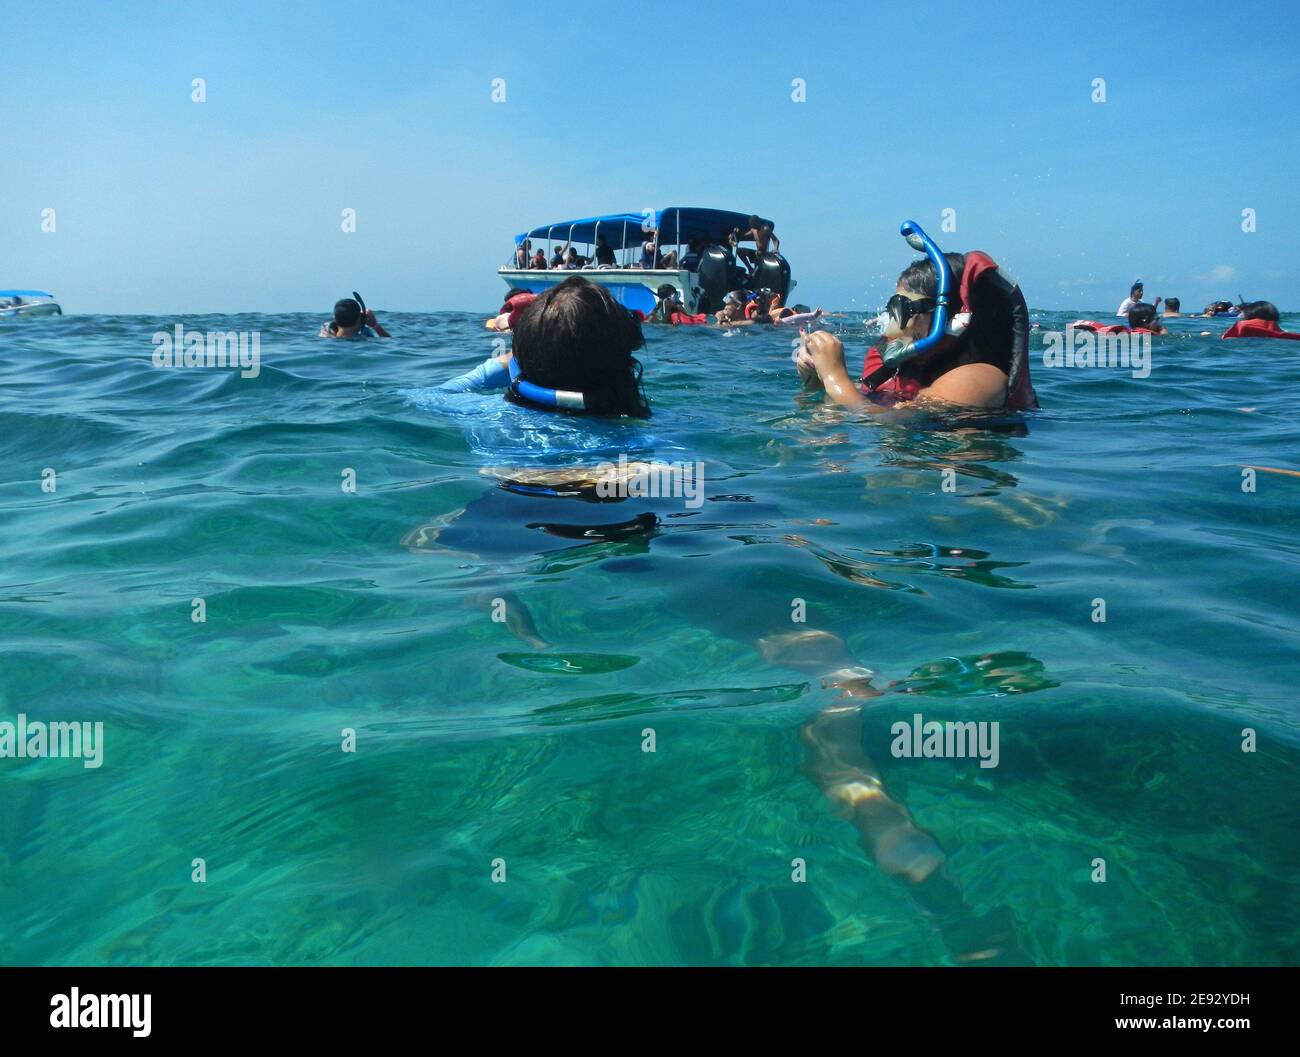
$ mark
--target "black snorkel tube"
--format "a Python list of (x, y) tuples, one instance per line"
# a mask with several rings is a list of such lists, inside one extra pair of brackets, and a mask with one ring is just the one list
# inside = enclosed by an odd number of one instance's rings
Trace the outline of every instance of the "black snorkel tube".
[(900, 227), (900, 233), (912, 248), (925, 253), (935, 267), (937, 279), (936, 305), (933, 314), (930, 332), (926, 337), (885, 354), (883, 365), (864, 380), (867, 390), (873, 390), (896, 373), (902, 364), (925, 354), (934, 349), (946, 334), (951, 315), (950, 304), (952, 285), (952, 271), (946, 257), (918, 224), (912, 220), (905, 220)]

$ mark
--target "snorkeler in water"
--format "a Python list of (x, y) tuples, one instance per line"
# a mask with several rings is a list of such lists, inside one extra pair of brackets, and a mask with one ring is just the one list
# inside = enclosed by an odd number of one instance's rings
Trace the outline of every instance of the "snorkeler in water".
[[(822, 388), (836, 404), (874, 412), (885, 411), (903, 401), (922, 400), (967, 407), (1020, 410), (1038, 407), (1028, 368), (1029, 311), (1018, 285), (1005, 277), (994, 260), (980, 252), (942, 254), (926, 239), (930, 259), (917, 260), (900, 274), (895, 292), (886, 305), (883, 339), (870, 349), (860, 378), (855, 382), (845, 366), (843, 342), (824, 330), (805, 335), (794, 362), (805, 384)], [(893, 361), (891, 357), (925, 346), (925, 354)], [(945, 303), (941, 306), (938, 258), (944, 269)], [(932, 333), (939, 310), (943, 333)]]
[[(766, 663), (807, 673), (823, 688), (839, 691), (843, 699), (819, 712), (801, 728), (810, 777), (857, 830), (864, 848), (883, 872), (904, 882), (916, 903), (938, 921), (950, 949), (960, 961), (1006, 957), (1017, 946), (1009, 928), (975, 917), (944, 869), (946, 858), (937, 841), (913, 820), (905, 806), (888, 795), (874, 763), (862, 752), (860, 703), (893, 689), (872, 687), (873, 673), (859, 663), (840, 637), (820, 629), (760, 636), (755, 643)], [(512, 323), (513, 349), (438, 387), (445, 392), (501, 391), (509, 402), (540, 413), (647, 420), (652, 412), (643, 390), (641, 366), (633, 354), (644, 345), (640, 322), (603, 287), (573, 276), (524, 306)], [(665, 529), (653, 503), (611, 518), (608, 504), (628, 501), (609, 497), (609, 486), (655, 469), (654, 461), (631, 461), (618, 466), (488, 467), (482, 471), (500, 486), (466, 508), (438, 518), (408, 534), (404, 541), (412, 550), (446, 549), (474, 558), (490, 550), (493, 570), (510, 560), (536, 560), (538, 532), (574, 543), (564, 560), (577, 562), (581, 548), (592, 548), (594, 558), (645, 553), (651, 540)], [(526, 599), (515, 596), (510, 603), (524, 641), (544, 647), (547, 641), (527, 614)], [(679, 503), (662, 506), (669, 517), (681, 515)], [(743, 294), (734, 302), (743, 310)]]
[(1163, 325), (1158, 317), (1156, 305), (1140, 302), (1133, 305), (1127, 313), (1129, 333), (1147, 333), (1155, 335), (1163, 335), (1168, 334), (1168, 330)]
[(746, 320), (746, 296), (744, 290), (738, 289), (725, 294), (723, 301), (723, 307), (716, 313), (714, 318), (719, 325), (724, 326), (743, 325)]
[(363, 338), (373, 336), (387, 338), (391, 336), (378, 321), (373, 312), (365, 307), (359, 296), (354, 293), (354, 297), (339, 300), (334, 306), (333, 319), (328, 323), (321, 326), (318, 336), (326, 338)]
[(1273, 303), (1265, 301), (1244, 302), (1241, 306), (1241, 318), (1222, 334), (1222, 338), (1235, 338), (1256, 337), (1295, 340), (1300, 340), (1300, 333), (1284, 331), (1280, 329), (1280, 313)]

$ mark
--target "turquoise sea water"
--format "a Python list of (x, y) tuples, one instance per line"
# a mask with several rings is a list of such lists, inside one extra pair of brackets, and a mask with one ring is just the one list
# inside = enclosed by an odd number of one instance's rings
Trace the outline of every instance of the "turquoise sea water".
[[(1300, 960), (1298, 623), (1300, 477), (1260, 471), (1254, 493), (1242, 491), (1242, 464), (1300, 470), (1300, 346), (1196, 336), (1226, 323), (1182, 320), (1154, 344), (1152, 374), (1065, 368), (1033, 371), (1043, 407), (1012, 429), (864, 423), (800, 394), (789, 366), (789, 333), (650, 328), (643, 358), (654, 418), (642, 427), (600, 427), (595, 440), (496, 404), (451, 406), (421, 391), (493, 352), (479, 314), (386, 316), (393, 342), (325, 343), (308, 315), (183, 317), (187, 329), (259, 331), (261, 374), (153, 367), (151, 335), (178, 319), (80, 316), (0, 324), (0, 719), (103, 721), (103, 766), (67, 759), (0, 759), (0, 962), (30, 964), (949, 964), (994, 920), (1014, 926), (1018, 959), (1039, 964), (1293, 964)], [(838, 695), (757, 648), (762, 637), (811, 627), (839, 635), (886, 693), (865, 702), (861, 740), (888, 792), (944, 850), (955, 899), (942, 911), (876, 867), (806, 773), (800, 728)], [(705, 464), (703, 504), (525, 499), (496, 488), (481, 467), (523, 464), (533, 444), (642, 452)], [(891, 724), (913, 717), (1000, 723), (999, 764), (891, 756)], [(557, 524), (623, 521), (655, 510), (657, 527), (609, 540), (569, 538)], [(861, 322), (838, 319), (855, 363), (864, 349)], [(1034, 313), (1049, 330), (1074, 315)], [(340, 751), (344, 728), (356, 730), (356, 752)], [(497, 597), (513, 619), (491, 619)]]

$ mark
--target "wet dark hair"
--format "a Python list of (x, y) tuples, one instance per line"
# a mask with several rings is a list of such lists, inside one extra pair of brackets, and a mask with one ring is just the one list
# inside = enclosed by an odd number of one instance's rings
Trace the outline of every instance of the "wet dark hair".
[(1241, 307), (1241, 316), (1245, 319), (1258, 319), (1277, 323), (1280, 319), (1279, 311), (1273, 303), (1264, 301), (1245, 302)]
[(334, 323), (343, 327), (350, 327), (356, 325), (361, 320), (361, 306), (355, 299), (345, 298), (336, 302), (333, 312)]
[(1144, 290), (1144, 284), (1141, 282), (1136, 282), (1131, 286), (1130, 291), (1130, 298), (1139, 290)]
[(1126, 316), (1131, 329), (1150, 329), (1156, 317), (1156, 310), (1152, 304), (1140, 302), (1131, 306)]
[[(537, 385), (557, 390), (578, 391), (584, 393), (586, 415), (650, 417), (650, 408), (641, 386), (642, 366), (631, 354), (645, 345), (639, 321), (603, 287), (575, 275), (544, 292), (525, 308), (513, 326), (513, 352), (522, 378)], [(508, 388), (506, 400), (533, 407)]]
[(1180, 311), (1181, 304), (1179, 298), (1175, 297), (1170, 297), (1165, 300), (1166, 307), (1175, 312)]
[[(898, 280), (898, 285), (911, 292), (927, 298), (936, 298), (938, 291), (938, 282), (935, 268), (930, 259), (926, 258), (915, 261), (902, 272)], [(952, 288), (953, 306), (955, 311), (956, 298), (960, 288), (966, 255), (946, 252), (945, 256), (952, 272)]]

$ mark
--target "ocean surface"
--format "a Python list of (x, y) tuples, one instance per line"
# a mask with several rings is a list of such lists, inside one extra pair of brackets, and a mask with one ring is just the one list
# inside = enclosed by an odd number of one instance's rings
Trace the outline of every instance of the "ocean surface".
[[(1153, 343), (1151, 369), (1042, 367), (1042, 333), (1035, 334), (1033, 372), (1043, 409), (1011, 419), (868, 422), (799, 391), (785, 331), (648, 328), (642, 358), (654, 417), (636, 425), (581, 422), (428, 390), (494, 351), (481, 314), (382, 315), (393, 341), (323, 342), (317, 316), (70, 317), (0, 322), (0, 722), (103, 722), (102, 760), (0, 758), (0, 964), (316, 964), (933, 965), (980, 957), (1045, 965), (1300, 963), (1300, 600), (1300, 344), (1216, 338), (1228, 321), (1181, 320)], [(801, 730), (825, 708), (862, 704), (859, 744), (889, 797), (945, 854), (942, 895), (884, 872), (810, 777)], [(583, 464), (620, 452), (703, 465), (702, 497), (599, 503), (515, 494), (481, 470)], [(154, 333), (257, 331), (261, 372), (154, 366)], [(998, 762), (894, 755), (894, 723), (998, 723)], [(880, 694), (849, 700), (769, 644), (792, 631), (838, 636)], [(858, 364), (865, 344), (861, 317), (831, 318)], [(1035, 312), (1048, 332), (1075, 315)]]

